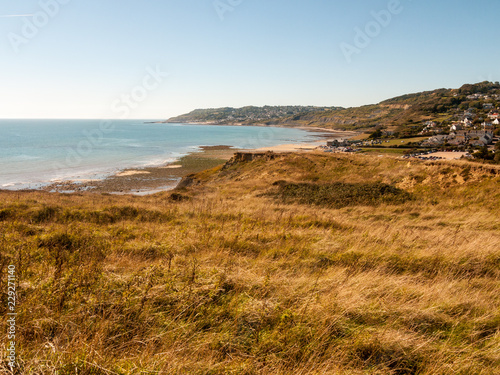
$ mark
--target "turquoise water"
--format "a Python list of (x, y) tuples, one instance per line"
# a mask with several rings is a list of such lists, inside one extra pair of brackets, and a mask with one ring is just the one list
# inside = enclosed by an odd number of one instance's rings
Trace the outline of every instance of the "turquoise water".
[(172, 162), (189, 153), (198, 150), (200, 146), (230, 145), (236, 148), (248, 149), (297, 142), (305, 142), (317, 140), (317, 134), (298, 129), (267, 127), (196, 125), (176, 124), (146, 124), (141, 120), (0, 120), (0, 189), (36, 188), (57, 180), (102, 178), (121, 169), (161, 165)]

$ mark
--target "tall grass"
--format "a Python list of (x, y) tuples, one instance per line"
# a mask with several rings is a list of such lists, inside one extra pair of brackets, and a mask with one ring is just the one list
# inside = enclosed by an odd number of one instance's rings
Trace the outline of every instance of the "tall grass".
[[(0, 192), (0, 267), (15, 263), (19, 273), (18, 353), (21, 374), (494, 374), (500, 370), (500, 286), (499, 177), (495, 172), (471, 166), (464, 181), (459, 178), (467, 166), (400, 162), (394, 159), (313, 155), (288, 155), (269, 162), (256, 161), (240, 164), (218, 172), (198, 175), (200, 183), (178, 193), (187, 199), (170, 199), (171, 192), (145, 197)], [(313, 201), (284, 201), (265, 195), (277, 188), (272, 182), (284, 179), (295, 186), (342, 184), (389, 184), (403, 194), (411, 194), (412, 200), (377, 202), (376, 206), (360, 200), (348, 205), (318, 205)], [(2, 280), (0, 314), (6, 316), (5, 276)], [(9, 374), (5, 360), (1, 371)]]

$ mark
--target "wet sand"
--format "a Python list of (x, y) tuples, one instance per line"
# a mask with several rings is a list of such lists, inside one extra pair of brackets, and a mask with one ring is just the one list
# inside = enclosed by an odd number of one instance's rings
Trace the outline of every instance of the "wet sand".
[(221, 165), (231, 158), (238, 149), (235, 149), (230, 146), (221, 145), (219, 146), (204, 146), (200, 147), (201, 151), (189, 154), (170, 164), (158, 167), (138, 168), (122, 170), (114, 175), (102, 180), (78, 180), (59, 182), (44, 187), (43, 190), (53, 192), (60, 192), (67, 193), (88, 191), (98, 193), (127, 194), (144, 195), (167, 190), (173, 189), (184, 176), (195, 173)]

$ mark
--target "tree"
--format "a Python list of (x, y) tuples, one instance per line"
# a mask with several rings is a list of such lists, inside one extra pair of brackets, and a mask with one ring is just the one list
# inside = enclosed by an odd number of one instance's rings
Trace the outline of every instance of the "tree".
[(496, 164), (500, 164), (500, 150), (498, 151), (496, 151), (494, 158), (494, 160)]
[(368, 138), (370, 139), (374, 139), (381, 138), (383, 134), (381, 130), (379, 129), (375, 130)]
[(495, 154), (493, 152), (489, 151), (487, 146), (482, 146), (478, 151), (473, 154), (474, 158), (478, 159), (487, 160), (492, 160), (495, 158)]

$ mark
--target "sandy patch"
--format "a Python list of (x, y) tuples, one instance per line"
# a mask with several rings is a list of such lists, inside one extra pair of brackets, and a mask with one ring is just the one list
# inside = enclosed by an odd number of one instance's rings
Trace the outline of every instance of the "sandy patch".
[(447, 160), (457, 160), (466, 155), (468, 153), (464, 152), (437, 152), (424, 156), (429, 156), (440, 157)]
[(130, 170), (128, 171), (124, 171), (116, 174), (115, 176), (119, 177), (123, 177), (137, 175), (145, 174), (149, 174), (152, 173), (148, 171)]
[(161, 167), (159, 168), (166, 169), (173, 169), (182, 168), (182, 165), (168, 165), (166, 166)]
[(253, 150), (253, 151), (257, 151), (264, 152), (262, 151), (283, 152), (290, 152), (307, 151), (311, 151), (322, 145), (326, 145), (324, 141), (318, 141), (316, 142), (300, 144), (287, 144), (268, 147), (264, 147)]

